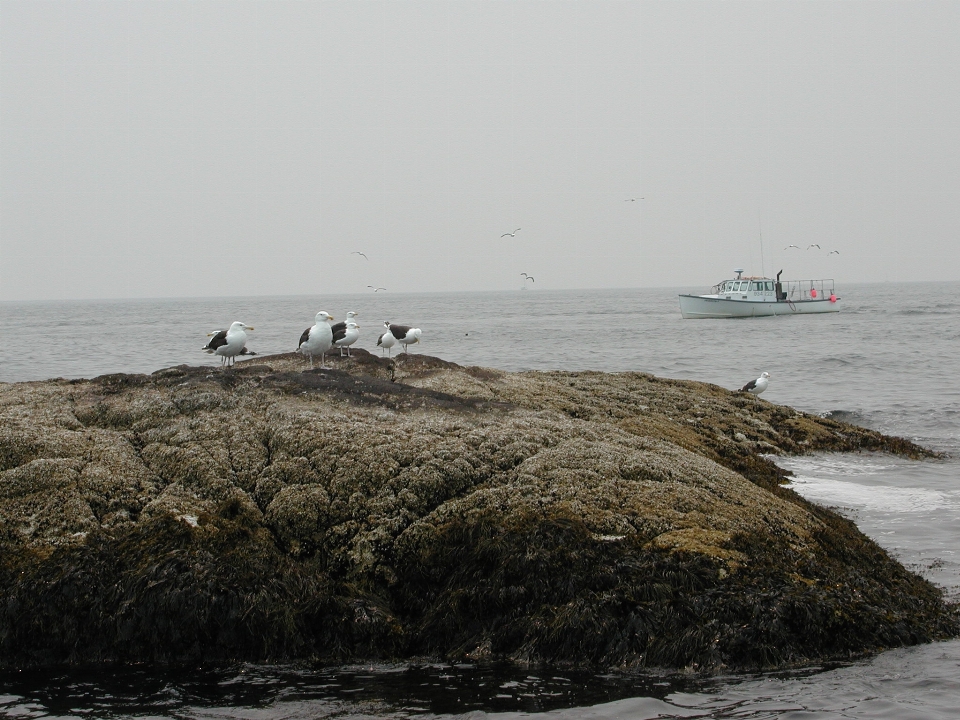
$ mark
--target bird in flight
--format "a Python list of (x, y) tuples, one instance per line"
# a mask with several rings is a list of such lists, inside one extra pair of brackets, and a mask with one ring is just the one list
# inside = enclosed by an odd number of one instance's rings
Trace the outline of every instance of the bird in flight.
[(800, 249), (799, 246), (798, 246), (794, 244), (791, 244), (784, 248), (784, 250), (791, 248), (795, 248)]
[(367, 260), (369, 260), (369, 259), (365, 254), (365, 253), (357, 251), (353, 251), (355, 252), (351, 252), (351, 254), (356, 254), (362, 256)]
[(377, 292), (381, 290), (386, 290), (386, 288), (380, 287), (375, 287), (371, 285), (369, 285), (366, 287), (373, 289), (374, 289), (375, 292)]
[(641, 197), (636, 197), (638, 198), (630, 198), (625, 200), (625, 202), (634, 202), (638, 200), (642, 200), (645, 198)]
[(525, 281), (528, 280), (535, 282), (534, 278), (526, 273), (521, 273), (521, 274), (525, 279)]
[(828, 255), (831, 254), (840, 254), (839, 251), (834, 250), (829, 252)]
[(500, 236), (501, 238), (507, 236), (511, 237), (515, 237), (515, 234), (522, 228), (517, 228), (511, 233), (512, 232), (505, 233)]
[(809, 249), (813, 247), (816, 247), (817, 249), (821, 249), (819, 244), (811, 244), (806, 248)]

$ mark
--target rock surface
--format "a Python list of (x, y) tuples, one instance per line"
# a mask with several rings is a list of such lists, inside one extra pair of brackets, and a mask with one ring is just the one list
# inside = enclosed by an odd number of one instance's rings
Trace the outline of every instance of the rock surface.
[(97, 662), (328, 661), (433, 657), (729, 669), (772, 667), (849, 656), (958, 634), (958, 616), (934, 586), (904, 569), (848, 521), (780, 486), (785, 476), (765, 455), (816, 451), (883, 451), (921, 458), (930, 454), (911, 443), (702, 383), (661, 379), (644, 373), (508, 372), (460, 366), (413, 353), (386, 360), (356, 349), (352, 358), (331, 358), (332, 369), (311, 370), (293, 354), (256, 358), (226, 370), (181, 366), (145, 375), (110, 375), (88, 380), (0, 384), (0, 666), (18, 667)]

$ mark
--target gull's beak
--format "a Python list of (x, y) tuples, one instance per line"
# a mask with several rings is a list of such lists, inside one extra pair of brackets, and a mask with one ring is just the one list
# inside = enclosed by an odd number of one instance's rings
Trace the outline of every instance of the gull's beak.
[(246, 329), (251, 331), (255, 330), (255, 328), (251, 326), (246, 326)]

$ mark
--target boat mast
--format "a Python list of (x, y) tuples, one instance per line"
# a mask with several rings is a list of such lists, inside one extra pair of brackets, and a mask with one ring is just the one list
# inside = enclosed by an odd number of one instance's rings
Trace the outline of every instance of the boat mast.
[(764, 257), (762, 237), (762, 232), (761, 219), (758, 211), (758, 225), (760, 246), (761, 262), (761, 276), (765, 277)]

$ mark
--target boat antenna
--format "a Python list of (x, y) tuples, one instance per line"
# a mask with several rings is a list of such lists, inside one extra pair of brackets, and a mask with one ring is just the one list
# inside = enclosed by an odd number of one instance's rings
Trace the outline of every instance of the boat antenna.
[(760, 246), (761, 262), (761, 276), (765, 277), (764, 258), (762, 236), (762, 231), (761, 220), (760, 215), (758, 210), (758, 225)]

